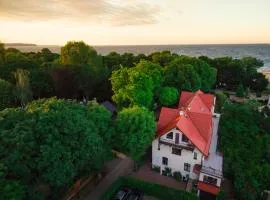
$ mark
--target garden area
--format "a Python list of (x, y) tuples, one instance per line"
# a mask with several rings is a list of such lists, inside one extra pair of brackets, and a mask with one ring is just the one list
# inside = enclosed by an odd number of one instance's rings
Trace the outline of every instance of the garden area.
[(150, 196), (160, 200), (166, 199), (175, 200), (194, 200), (198, 199), (196, 195), (191, 193), (188, 193), (183, 190), (171, 188), (153, 183), (148, 182), (140, 180), (130, 177), (122, 177), (112, 184), (110, 188), (104, 193), (101, 199), (102, 200), (108, 200), (112, 198), (117, 192), (121, 187), (126, 186), (140, 190), (144, 193), (144, 195)]

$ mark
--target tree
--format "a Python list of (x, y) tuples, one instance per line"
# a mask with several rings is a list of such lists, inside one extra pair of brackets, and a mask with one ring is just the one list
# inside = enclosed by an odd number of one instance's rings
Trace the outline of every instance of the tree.
[(0, 40), (0, 66), (4, 64), (5, 50), (3, 42), (2, 44)]
[(0, 110), (4, 109), (5, 108), (9, 107), (13, 105), (15, 99), (13, 94), (14, 92), (14, 90), (13, 85), (8, 82), (4, 80), (0, 79)]
[(150, 55), (149, 56), (153, 62), (154, 63), (156, 63), (164, 67), (168, 65), (174, 58), (174, 57), (171, 53), (170, 51), (164, 51), (160, 52), (157, 52), (153, 53)]
[(195, 57), (184, 56), (180, 56), (178, 62), (179, 63), (183, 64), (192, 65), (194, 69), (197, 73), (200, 79), (201, 85), (200, 89), (206, 92), (207, 92), (211, 89), (212, 89), (216, 82), (217, 70), (202, 60)]
[(182, 59), (180, 58), (175, 58), (165, 69), (165, 73), (164, 77), (163, 86), (175, 87), (179, 90), (197, 91), (197, 90), (201, 88), (201, 81), (199, 76), (192, 65), (188, 64), (182, 64)]
[(236, 91), (236, 96), (239, 97), (244, 97), (245, 95), (245, 90), (242, 84), (239, 84)]
[(22, 107), (24, 108), (27, 103), (31, 100), (32, 96), (32, 92), (30, 88), (29, 79), (29, 72), (25, 70), (21, 69), (17, 69), (16, 72), (13, 73), (16, 81), (15, 95), (20, 102), (21, 106)]
[(253, 91), (261, 93), (262, 91), (266, 89), (269, 83), (267, 79), (264, 74), (260, 73), (257, 73), (253, 74), (250, 78), (249, 86)]
[(43, 59), (43, 62), (50, 62), (54, 61), (55, 57), (56, 58), (55, 54), (51, 52), (48, 48), (42, 48), (41, 51), (41, 55)]
[(178, 90), (176, 88), (172, 87), (164, 87), (160, 89), (159, 94), (159, 102), (161, 105), (170, 106), (175, 105), (177, 103), (179, 96)]
[(134, 106), (136, 107), (127, 108), (123, 109), (118, 115), (116, 121), (116, 133), (115, 137), (117, 138), (118, 143), (114, 143), (122, 150), (131, 156), (134, 160), (134, 161), (138, 162), (145, 153), (146, 149), (150, 146), (155, 134), (155, 119), (153, 113), (142, 107)]
[[(24, 110), (18, 109), (7, 109), (0, 112), (0, 138), (1, 142), (0, 163), (5, 163), (6, 167), (4, 181), (20, 181), (28, 188), (33, 186), (36, 191), (41, 183), (42, 184), (49, 187), (54, 194), (60, 187), (68, 185), (78, 178), (100, 170), (110, 152), (105, 145), (104, 140), (109, 139), (108, 135), (104, 136), (106, 130), (110, 129), (109, 125), (110, 121), (109, 115), (96, 105), (91, 105), (89, 108), (83, 105), (53, 98), (49, 99), (43, 99), (29, 103)], [(27, 195), (29, 200), (29, 192)]]
[(77, 42), (75, 41), (69, 41), (65, 46), (61, 48), (60, 62), (63, 64), (68, 65), (86, 65), (92, 62), (92, 59), (96, 57), (97, 55), (97, 53), (95, 49), (86, 44), (82, 41)]
[(258, 110), (259, 103), (255, 102), (249, 102), (242, 104), (225, 104), (220, 122), (219, 135), (219, 149), (226, 155), (224, 158), (224, 172), (227, 177), (233, 180), (233, 184), (235, 196), (238, 199), (244, 199), (251, 200), (260, 199), (262, 191), (270, 187), (270, 178), (269, 174), (270, 170), (270, 156), (269, 152), (270, 148), (270, 137), (264, 129), (263, 123), (265, 118)]
[(71, 99), (77, 96), (78, 92), (78, 89), (76, 83), (76, 75), (73, 68), (72, 68), (68, 66), (61, 66), (54, 69), (53, 69), (52, 73), (52, 77), (54, 85), (54, 89), (57, 97), (62, 98), (67, 98)]
[(53, 80), (51, 75), (48, 70), (40, 69), (35, 69), (37, 70), (32, 70), (29, 75), (29, 80), (31, 88), (31, 89), (33, 92), (33, 98), (36, 99), (41, 98), (52, 97), (54, 94), (54, 89)]
[(73, 42), (68, 42), (65, 46), (61, 48), (60, 62), (68, 67), (73, 68), (74, 72), (76, 84), (78, 91), (84, 98), (88, 99), (91, 94), (93, 94), (96, 89), (97, 85), (104, 81), (108, 77), (109, 73), (108, 67), (103, 65), (103, 57), (97, 54), (96, 50), (92, 47), (88, 45), (81, 41), (80, 42), (72, 41)]
[(216, 112), (222, 112), (222, 109), (226, 102), (227, 102), (228, 98), (223, 92), (217, 92), (215, 93), (216, 99), (216, 103), (215, 108)]
[(162, 74), (161, 67), (148, 61), (141, 61), (135, 67), (131, 68), (121, 68), (113, 72), (110, 79), (112, 84), (112, 89), (114, 93), (112, 99), (116, 102), (119, 107), (126, 107), (136, 105), (143, 106), (148, 108), (152, 107), (153, 99), (155, 91), (160, 85)]
[(96, 126), (98, 130), (99, 135), (107, 145), (105, 146), (110, 148), (112, 145), (112, 136), (114, 132), (114, 128), (112, 122), (112, 115), (103, 105), (99, 105), (98, 103), (94, 101), (90, 101), (87, 106), (88, 110), (88, 114), (87, 118), (93, 122)]
[(115, 52), (112, 52), (108, 54), (109, 55), (104, 56), (104, 65), (106, 65), (111, 71), (119, 69), (121, 64), (121, 55), (119, 53)]

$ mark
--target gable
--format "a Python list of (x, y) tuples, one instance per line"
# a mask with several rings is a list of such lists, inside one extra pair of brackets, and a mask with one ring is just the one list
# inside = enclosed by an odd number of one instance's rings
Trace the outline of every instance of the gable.
[(165, 134), (174, 128), (178, 128), (203, 154), (208, 156), (211, 141), (212, 133), (212, 108), (214, 104), (214, 96), (210, 94), (205, 94), (200, 90), (195, 93), (187, 92), (182, 92), (179, 103), (179, 108), (175, 109), (163, 107), (161, 111), (158, 123), (157, 138)]

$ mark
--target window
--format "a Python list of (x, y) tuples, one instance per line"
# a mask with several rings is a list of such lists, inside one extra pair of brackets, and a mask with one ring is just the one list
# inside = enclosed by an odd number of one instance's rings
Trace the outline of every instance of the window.
[(196, 161), (197, 159), (197, 154), (198, 153), (194, 152), (194, 157), (193, 157)]
[(168, 165), (168, 158), (164, 157), (162, 157), (162, 164), (164, 165)]
[(212, 177), (208, 176), (205, 175), (203, 178), (203, 182), (210, 184), (216, 185), (217, 183), (217, 179)]
[(190, 172), (190, 167), (191, 165), (187, 163), (184, 163), (184, 171)]
[(188, 142), (188, 138), (183, 134), (182, 135), (182, 141), (184, 142)]
[(173, 132), (171, 132), (167, 134), (166, 137), (168, 139), (173, 139)]
[(181, 153), (182, 149), (178, 148), (172, 147), (172, 154), (181, 155)]

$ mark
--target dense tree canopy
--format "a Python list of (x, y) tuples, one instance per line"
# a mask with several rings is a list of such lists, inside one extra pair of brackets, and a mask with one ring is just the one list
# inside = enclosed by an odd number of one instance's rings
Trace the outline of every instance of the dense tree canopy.
[(268, 86), (268, 82), (264, 75), (260, 74), (257, 70), (258, 68), (264, 66), (262, 61), (252, 57), (245, 57), (241, 59), (234, 59), (231, 57), (226, 57), (216, 58), (212, 59), (204, 56), (200, 57), (200, 59), (205, 61), (211, 66), (217, 69), (217, 87), (224, 87), (231, 90), (235, 90), (240, 83), (244, 84), (244, 87), (247, 87), (257, 92), (262, 92)]
[(122, 150), (130, 155), (135, 161), (139, 161), (141, 157), (145, 154), (147, 148), (150, 146), (155, 134), (155, 119), (153, 113), (149, 111), (146, 108), (134, 106), (136, 107), (124, 108), (118, 115), (116, 121), (116, 130), (115, 139), (116, 137), (115, 145)]
[(177, 58), (172, 61), (169, 65), (169, 66), (165, 68), (165, 72), (163, 85), (166, 86), (178, 88), (180, 90), (196, 91), (200, 89), (201, 87), (201, 81), (199, 76), (192, 65), (190, 64), (183, 64), (181, 58)]
[(269, 133), (262, 124), (265, 118), (258, 110), (257, 104), (251, 102), (244, 104), (228, 104), (224, 107), (220, 125), (220, 146), (221, 150), (224, 154), (224, 171), (226, 176), (233, 179), (233, 185), (237, 199), (244, 199), (251, 200), (260, 199), (261, 192), (266, 189), (270, 188), (270, 137)]
[(11, 107), (13, 104), (15, 100), (14, 95), (14, 89), (13, 85), (8, 82), (4, 80), (0, 79), (0, 110), (5, 109), (3, 108)]
[[(39, 184), (44, 184), (48, 186), (53, 190), (60, 187), (71, 183), (75, 178), (95, 171), (101, 168), (109, 153), (107, 148), (104, 148), (105, 142), (109, 143), (110, 138), (104, 130), (109, 129), (110, 117), (106, 110), (102, 109), (97, 105), (89, 105), (89, 108), (85, 106), (65, 101), (53, 99), (34, 101), (27, 106), (25, 110), (17, 109), (7, 109), (0, 112), (0, 133), (1, 149), (0, 163), (4, 164), (5, 173), (0, 180), (10, 182), (15, 181), (19, 181), (28, 187), (38, 187)], [(27, 199), (31, 199), (29, 192)], [(15, 182), (18, 188), (19, 182)]]
[(159, 91), (159, 103), (162, 105), (167, 106), (171, 106), (176, 104), (179, 98), (179, 94), (177, 89), (172, 87), (162, 87)]
[(243, 85), (241, 84), (239, 84), (236, 90), (236, 96), (240, 97), (244, 97), (245, 95), (245, 90)]
[(152, 105), (155, 91), (160, 85), (162, 74), (162, 70), (160, 66), (156, 64), (152, 63), (148, 61), (142, 61), (135, 66), (137, 67), (129, 68), (122, 68), (118, 70), (113, 72), (111, 77), (112, 87), (114, 94), (112, 98), (120, 107), (124, 107), (136, 105), (143, 106), (150, 108)]
[(67, 65), (85, 65), (91, 63), (93, 58), (97, 56), (97, 53), (95, 49), (89, 46), (83, 42), (82, 41), (78, 42), (74, 41), (70, 41), (63, 47), (61, 49), (60, 62)]
[(215, 112), (220, 113), (222, 112), (223, 106), (224, 106), (227, 101), (228, 103), (228, 97), (222, 92), (216, 92), (215, 94), (216, 98), (215, 111)]

